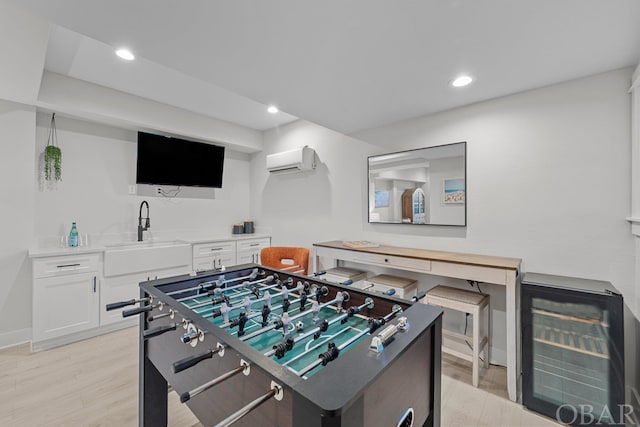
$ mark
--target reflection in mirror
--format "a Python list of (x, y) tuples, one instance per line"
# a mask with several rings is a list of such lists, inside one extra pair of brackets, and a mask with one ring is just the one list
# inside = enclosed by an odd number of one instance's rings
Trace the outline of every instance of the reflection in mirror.
[(398, 223), (466, 226), (466, 142), (457, 143), (368, 157), (369, 208), (368, 215), (370, 223)]

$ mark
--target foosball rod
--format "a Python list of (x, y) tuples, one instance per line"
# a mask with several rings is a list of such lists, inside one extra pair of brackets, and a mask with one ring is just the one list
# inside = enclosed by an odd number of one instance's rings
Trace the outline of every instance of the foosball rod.
[(124, 318), (143, 313), (152, 311), (153, 309), (157, 308), (160, 310), (162, 310), (165, 304), (163, 302), (159, 302), (155, 304), (149, 304), (145, 305), (135, 308), (127, 310), (122, 310), (122, 317)]
[(121, 308), (138, 303), (143, 302), (152, 302), (153, 298), (154, 297), (144, 297), (146, 298), (137, 299), (133, 299), (125, 301), (118, 302), (112, 303), (106, 305), (106, 311), (109, 311)]
[[(249, 320), (259, 316), (261, 316), (261, 312), (257, 312), (253, 314), (252, 314), (247, 317), (247, 320)], [(220, 325), (219, 326), (219, 327), (224, 328), (231, 326), (231, 322), (226, 322)], [(283, 308), (283, 304), (279, 304), (279, 305), (272, 307), (272, 311), (278, 310), (282, 308)], [(306, 299), (311, 298), (317, 296), (318, 292), (317, 290), (306, 297), (308, 298)], [(290, 305), (292, 305), (302, 300), (302, 297), (294, 300), (290, 301)]]
[[(316, 277), (324, 275), (328, 274), (327, 273), (326, 271), (319, 271), (321, 272), (316, 272), (309, 275), (306, 277)], [(345, 286), (349, 286), (353, 284), (353, 280), (352, 279), (348, 279), (343, 282), (338, 282), (338, 284)]]
[(257, 408), (265, 402), (274, 397), (278, 400), (281, 400), (283, 391), (281, 386), (272, 382), (270, 391), (254, 400), (243, 407), (214, 426), (215, 427), (228, 427), (244, 417)]
[[(223, 328), (239, 326), (236, 322), (239, 318), (235, 319), (227, 322), (222, 323), (219, 327)], [(262, 311), (256, 311), (246, 316), (246, 321), (248, 321), (264, 315)], [(270, 314), (272, 313), (276, 316), (280, 316), (276, 313), (273, 313), (275, 311), (283, 308), (283, 304), (279, 304), (271, 308)], [(298, 308), (290, 309), (287, 313), (293, 312), (300, 309), (299, 306)], [(251, 326), (246, 329), (249, 329), (253, 326)], [(260, 325), (257, 322), (256, 325)]]
[[(362, 305), (358, 306), (353, 310), (353, 314), (349, 313), (345, 313), (328, 321), (326, 327), (320, 327), (322, 326), (315, 327), (311, 330), (302, 334), (293, 337), (293, 342), (294, 344), (308, 337), (317, 333), (326, 331), (329, 327), (338, 322), (342, 322), (342, 320), (352, 316), (357, 313), (366, 308), (372, 309), (374, 307), (373, 302), (370, 298), (366, 298), (368, 299)], [(264, 354), (265, 356), (270, 357), (276, 353), (276, 349), (273, 349)]]
[(224, 284), (224, 275), (222, 275), (220, 279), (199, 283), (197, 286), (173, 291), (166, 293), (167, 296), (171, 296), (175, 295), (196, 290), (207, 290), (211, 288), (211, 287), (215, 288)]
[[(226, 300), (219, 302), (213, 302), (213, 309), (219, 308), (224, 301), (235, 309), (242, 306), (235, 306), (236, 303), (243, 302), (243, 297), (253, 295), (257, 298), (251, 301), (252, 304), (258, 302), (264, 301), (268, 297), (259, 297), (257, 292), (253, 290), (249, 290), (234, 295)], [(258, 289), (259, 291), (263, 291), (263, 296), (265, 291), (280, 287), (282, 291), (271, 296), (271, 298), (283, 295), (296, 290), (300, 290), (304, 289), (304, 285), (300, 281), (297, 287), (292, 289), (286, 288), (286, 284), (281, 282)], [(189, 306), (192, 309), (212, 304), (211, 300), (210, 302)]]
[(219, 279), (201, 283), (197, 285), (199, 286), (168, 292), (166, 295), (170, 296), (173, 295), (186, 292), (203, 288), (205, 285), (214, 284), (214, 286), (223, 285), (227, 283), (232, 283), (238, 281), (247, 279), (252, 280), (256, 278), (258, 274), (258, 269), (254, 268), (250, 274), (246, 276), (243, 276), (231, 279), (224, 279), (224, 274)]
[[(346, 341), (337, 347), (338, 352), (342, 350), (369, 333), (373, 333), (377, 328), (376, 326), (375, 330), (372, 325), (371, 327), (364, 330), (359, 333), (350, 339)], [(319, 357), (319, 358), (301, 370), (297, 372), (299, 376), (304, 376), (308, 372), (314, 369), (318, 366), (322, 364), (326, 364), (323, 359)], [(382, 318), (384, 321), (382, 324), (390, 319), (398, 313), (402, 311), (401, 309), (396, 309), (395, 305), (391, 313), (387, 314)]]
[[(182, 302), (191, 299), (204, 296), (211, 296), (226, 292), (237, 289), (245, 288), (249, 286), (267, 282), (270, 282), (274, 280), (274, 276), (270, 275), (263, 279), (252, 281), (246, 281), (239, 284), (227, 288), (217, 287), (209, 291), (205, 294), (198, 294), (178, 299), (175, 301)], [(190, 288), (189, 290), (199, 289), (197, 288)], [(181, 291), (186, 292), (187, 290)]]
[[(219, 308), (220, 303), (216, 303), (213, 297), (211, 300), (193, 305), (190, 305), (189, 308), (195, 311), (194, 309), (199, 308), (206, 306), (211, 306), (213, 303), (213, 308)], [(248, 290), (235, 294), (231, 297), (229, 299), (233, 301), (237, 301), (239, 297), (240, 298), (246, 296), (255, 295), (254, 291)], [(280, 286), (280, 284), (275, 284), (266, 286), (259, 289), (264, 292), (264, 291), (276, 288)], [(176, 301), (180, 302), (188, 299), (192, 299), (195, 297), (188, 297)], [(255, 284), (255, 282), (252, 283)]]
[[(245, 341), (269, 331), (275, 329), (277, 325), (276, 323), (268, 326), (254, 332), (248, 335), (241, 337), (240, 340)], [(343, 301), (345, 299), (336, 298), (320, 305), (318, 310), (321, 310), (322, 308), (339, 301)], [(308, 314), (312, 312), (305, 311), (290, 317), (289, 321), (291, 322)]]
[[(352, 326), (346, 326), (335, 333), (331, 335), (324, 340), (319, 342), (313, 346), (301, 353), (283, 363), (282, 365), (294, 370), (287, 365), (289, 365), (299, 359), (305, 356), (338, 336), (352, 329)], [(295, 371), (297, 375), (297, 371), (293, 370)]]
[(426, 292), (423, 291), (419, 293), (411, 298), (411, 301), (416, 302), (425, 297), (426, 296)]
[(195, 397), (203, 392), (228, 379), (233, 377), (241, 372), (249, 376), (250, 368), (248, 363), (242, 360), (240, 366), (230, 371), (225, 373), (210, 381), (197, 387), (190, 391), (182, 393), (180, 396), (181, 403), (184, 403)]
[(324, 275), (328, 272), (324, 271), (319, 271), (321, 272), (315, 272), (311, 274), (307, 275), (307, 277), (317, 277), (323, 275)]
[[(278, 293), (273, 294), (268, 297), (264, 297), (258, 298), (252, 300), (250, 299), (248, 300), (249, 306), (255, 303), (263, 302), (289, 293), (295, 291), (300, 291), (304, 289), (304, 285), (299, 281), (299, 285), (295, 288), (284, 290)], [(238, 309), (245, 308), (245, 305), (231, 305), (228, 309), (228, 313)], [(204, 316), (205, 318), (213, 316), (213, 312)], [(216, 306), (214, 304), (213, 308), (220, 308), (220, 305)], [(267, 291), (267, 288), (263, 288), (263, 290)], [(202, 314), (200, 312), (196, 311), (198, 314)], [(245, 301), (241, 301), (239, 302), (245, 303)], [(233, 301), (238, 301), (237, 298)]]
[[(331, 340), (352, 328), (351, 326), (348, 326), (331, 335), (326, 339), (311, 347), (300, 354), (286, 361), (282, 366), (286, 366), (303, 357), (312, 351), (318, 348), (328, 341)], [(373, 301), (369, 297), (365, 302), (369, 308), (373, 308)], [(369, 318), (371, 320), (373, 319)]]

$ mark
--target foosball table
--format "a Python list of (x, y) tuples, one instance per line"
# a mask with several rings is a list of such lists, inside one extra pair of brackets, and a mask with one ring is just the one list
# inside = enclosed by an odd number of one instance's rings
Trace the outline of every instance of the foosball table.
[(140, 299), (108, 304), (108, 310), (139, 304), (123, 311), (123, 316), (140, 315), (139, 426), (167, 426), (167, 390), (170, 385), (205, 427), (236, 425), (251, 426), (427, 426), (440, 424), (441, 309), (416, 302), (419, 296), (410, 301), (351, 288), (346, 286), (250, 264), (229, 269), (143, 282), (140, 286)]

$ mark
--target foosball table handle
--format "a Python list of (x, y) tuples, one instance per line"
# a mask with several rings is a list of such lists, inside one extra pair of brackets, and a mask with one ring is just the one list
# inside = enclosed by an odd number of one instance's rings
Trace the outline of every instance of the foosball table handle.
[(185, 370), (195, 365), (204, 360), (212, 358), (217, 351), (215, 350), (208, 350), (207, 352), (199, 355), (193, 356), (188, 357), (173, 363), (173, 372), (176, 374)]
[(154, 337), (162, 334), (169, 331), (176, 330), (177, 324), (173, 323), (173, 324), (162, 326), (157, 327), (148, 329), (143, 332), (143, 339), (147, 340), (146, 339)]
[(425, 293), (424, 291), (419, 293), (410, 300), (414, 301), (418, 301), (426, 296), (426, 291)]
[(106, 311), (109, 311), (135, 304), (136, 299), (131, 299), (131, 300), (112, 303), (106, 305)]
[(122, 313), (122, 317), (124, 318), (150, 311), (155, 307), (152, 305), (145, 305), (145, 306), (123, 311)]

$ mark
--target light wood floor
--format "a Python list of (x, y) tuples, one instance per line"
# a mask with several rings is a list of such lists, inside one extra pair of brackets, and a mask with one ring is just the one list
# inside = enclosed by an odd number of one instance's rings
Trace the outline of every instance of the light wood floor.
[[(0, 426), (15, 427), (137, 426), (137, 403), (138, 359), (137, 326), (40, 353), (31, 353), (28, 344), (0, 350)], [(442, 385), (442, 426), (558, 426), (553, 421), (528, 411), (506, 398), (506, 369), (491, 366), (478, 389), (471, 387), (471, 367), (469, 363), (444, 355)], [(180, 404), (176, 392), (169, 394), (169, 425), (176, 427), (202, 426), (185, 405)]]

